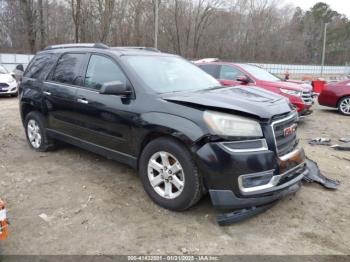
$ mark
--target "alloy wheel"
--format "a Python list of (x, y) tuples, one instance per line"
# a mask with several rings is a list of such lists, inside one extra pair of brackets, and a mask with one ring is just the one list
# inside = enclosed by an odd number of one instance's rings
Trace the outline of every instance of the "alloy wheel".
[(41, 133), (40, 128), (36, 120), (32, 119), (28, 121), (27, 128), (27, 132), (29, 141), (33, 147), (33, 148), (38, 149), (41, 145), (42, 141), (42, 137)]
[(149, 181), (154, 190), (162, 197), (168, 199), (173, 199), (178, 197), (182, 192), (185, 184), (185, 180), (184, 171), (179, 161), (173, 155), (169, 153), (164, 151), (160, 151), (152, 155), (148, 163), (148, 168), (147, 172)]
[(350, 114), (350, 98), (346, 98), (342, 100), (339, 106), (339, 107), (342, 113), (343, 112), (345, 114)]

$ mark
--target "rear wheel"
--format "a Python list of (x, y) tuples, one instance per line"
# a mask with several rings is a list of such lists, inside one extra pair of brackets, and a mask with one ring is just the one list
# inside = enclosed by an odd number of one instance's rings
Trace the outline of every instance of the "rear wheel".
[(142, 152), (140, 159), (139, 171), (145, 190), (153, 201), (163, 207), (172, 210), (181, 211), (189, 208), (199, 201), (202, 195), (202, 181), (196, 166), (187, 148), (177, 141), (170, 138), (159, 138), (149, 143)]
[(31, 111), (33, 112), (29, 112), (25, 118), (25, 128), (27, 140), (32, 149), (37, 150), (35, 151), (43, 152), (48, 151), (54, 148), (54, 141), (51, 139), (47, 137), (45, 127), (46, 127), (45, 122), (45, 120), (42, 114), (36, 111)]
[(340, 100), (338, 105), (338, 109), (342, 114), (346, 115), (350, 115), (350, 97), (348, 96), (349, 97), (345, 97)]

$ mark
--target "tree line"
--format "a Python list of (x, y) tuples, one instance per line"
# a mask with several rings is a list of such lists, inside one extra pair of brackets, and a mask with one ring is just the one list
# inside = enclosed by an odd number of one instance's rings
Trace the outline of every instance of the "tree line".
[(326, 58), (326, 64), (344, 64), (350, 61), (350, 22), (347, 17), (331, 9), (329, 5), (319, 2), (309, 10), (302, 10), (301, 8), (283, 4), (276, 0), (0, 0), (0, 52), (9, 52), (34, 53), (48, 45), (66, 43), (101, 42), (111, 46), (154, 46), (155, 1), (159, 3), (159, 31), (158, 46), (160, 50), (178, 54), (188, 58), (217, 57), (227, 60), (257, 62), (319, 64), (321, 59), (324, 23), (328, 23)]

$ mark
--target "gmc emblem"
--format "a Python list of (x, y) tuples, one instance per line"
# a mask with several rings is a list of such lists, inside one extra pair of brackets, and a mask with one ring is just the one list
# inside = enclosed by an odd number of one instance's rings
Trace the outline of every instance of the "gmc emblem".
[(289, 136), (295, 133), (297, 128), (297, 124), (293, 124), (292, 126), (288, 127), (283, 130), (284, 136), (285, 137)]

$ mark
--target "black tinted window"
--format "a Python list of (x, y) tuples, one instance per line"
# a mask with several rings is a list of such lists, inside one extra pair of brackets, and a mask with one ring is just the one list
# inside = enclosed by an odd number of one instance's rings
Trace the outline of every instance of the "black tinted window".
[(26, 71), (24, 76), (30, 78), (32, 78), (44, 80), (53, 67), (57, 58), (57, 55), (48, 53), (44, 54), (40, 54), (34, 57), (32, 62), (31, 62)]
[(81, 70), (80, 66), (85, 54), (64, 54), (59, 60), (52, 78), (52, 80), (56, 82), (70, 84), (74, 85), (78, 84), (80, 70)]
[(207, 73), (211, 75), (212, 76), (217, 79), (219, 77), (218, 73), (219, 75), (219, 65), (211, 64), (208, 64), (204, 65), (199, 65), (199, 67)]
[(118, 66), (110, 59), (103, 56), (97, 55), (92, 55), (90, 59), (84, 82), (86, 87), (98, 90), (101, 88), (104, 83), (114, 81), (119, 81), (126, 85), (126, 77)]

